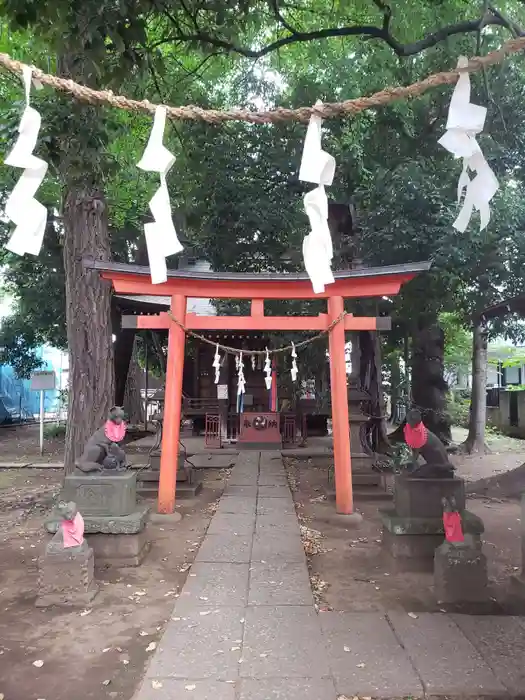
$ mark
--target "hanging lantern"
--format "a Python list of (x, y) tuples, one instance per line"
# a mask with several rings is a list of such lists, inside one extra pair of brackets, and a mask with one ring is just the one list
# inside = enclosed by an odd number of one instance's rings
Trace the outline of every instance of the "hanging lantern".
[(213, 365), (212, 365), (215, 370), (215, 378), (214, 383), (217, 384), (219, 383), (220, 375), (221, 360), (219, 352), (219, 346), (217, 343), (215, 352)]

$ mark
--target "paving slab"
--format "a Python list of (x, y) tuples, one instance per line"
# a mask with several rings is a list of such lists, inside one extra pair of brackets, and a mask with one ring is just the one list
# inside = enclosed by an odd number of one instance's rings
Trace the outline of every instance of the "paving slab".
[(259, 497), (257, 503), (257, 514), (264, 514), (285, 513), (296, 515), (295, 507), (292, 499), (282, 499)]
[(204, 454), (196, 454), (191, 457), (191, 461), (194, 466), (199, 469), (213, 468), (218, 469), (232, 467), (236, 461), (235, 455), (229, 454)]
[(297, 679), (291, 678), (269, 679), (243, 679), (239, 682), (240, 690), (237, 700), (336, 700), (336, 694), (332, 678), (325, 679), (311, 678)]
[(238, 640), (242, 639), (245, 611), (238, 608), (219, 608), (215, 610), (203, 607), (189, 609), (183, 604), (177, 604), (153, 659), (147, 670), (146, 677), (150, 679), (175, 678), (184, 679), (212, 679), (225, 681), (238, 679), (240, 648), (231, 651), (232, 647), (240, 647)]
[(480, 654), (462, 632), (451, 617), (445, 614), (420, 613), (415, 620), (403, 611), (388, 612), (388, 617), (398, 638), (406, 650), (423, 683), (426, 693), (432, 695), (473, 695), (477, 694), (481, 696), (500, 695), (506, 693), (505, 689)]
[[(220, 681), (187, 679), (179, 680), (168, 678), (152, 679), (147, 677), (136, 696), (134, 696), (134, 700), (175, 700), (179, 698), (188, 698), (188, 700), (235, 700), (235, 684)], [(153, 680), (155, 681), (155, 689), (152, 685)]]
[(252, 498), (240, 496), (223, 496), (220, 501), (216, 513), (228, 513), (254, 516), (256, 511), (256, 498)]
[(257, 474), (250, 475), (246, 474), (238, 474), (234, 475), (232, 474), (228, 479), (228, 486), (257, 486)]
[(258, 494), (258, 489), (257, 485), (237, 485), (233, 484), (231, 485), (227, 484), (222, 496), (240, 496), (252, 498), (256, 498)]
[(253, 562), (250, 568), (250, 579), (248, 601), (248, 605), (280, 606), (284, 605), (301, 606), (313, 606), (314, 603), (310, 583), (305, 563), (293, 563), (265, 564)]
[(216, 513), (212, 519), (208, 528), (208, 534), (212, 535), (236, 533), (245, 536), (249, 536), (254, 532), (255, 524), (255, 516), (246, 514)]
[(312, 606), (296, 607), (292, 606), (270, 607), (247, 607), (243, 651), (243, 661), (240, 671), (241, 678), (327, 678), (330, 674), (327, 657), (317, 617)]
[(421, 697), (423, 693), (423, 686), (411, 663), (410, 659), (400, 645), (384, 615), (377, 613), (349, 613), (328, 612), (318, 615), (327, 650), (330, 667), (334, 677), (336, 690), (339, 694), (351, 697), (357, 696), (388, 697)]
[(200, 547), (195, 562), (221, 563), (249, 563), (252, 549), (252, 536), (236, 535), (232, 533), (227, 534), (213, 535), (207, 535)]
[(240, 606), (244, 607), (247, 601), (249, 570), (248, 564), (238, 563), (195, 563), (191, 569), (192, 576), (188, 577), (180, 595), (180, 601), (186, 606), (193, 604), (200, 607), (205, 606)]
[(252, 562), (285, 563), (285, 562), (302, 563), (306, 566), (305, 552), (299, 535), (292, 535), (278, 532), (272, 533), (269, 529), (260, 534), (256, 534), (253, 540), (252, 557)]
[(291, 500), (291, 493), (289, 488), (287, 485), (275, 486), (267, 486), (261, 485), (259, 487), (258, 496), (261, 498), (285, 498)]
[(452, 615), (453, 619), (465, 635), (481, 654), (496, 676), (511, 693), (520, 694), (525, 693), (525, 629), (518, 618), (501, 616), (484, 616)]
[(256, 471), (259, 466), (260, 457), (258, 451), (240, 451), (237, 456), (235, 465), (236, 467), (247, 466), (253, 467)]
[(280, 474), (261, 474), (259, 477), (258, 482), (260, 486), (277, 486), (288, 487), (288, 483), (286, 478), (284, 474), (278, 473)]
[(266, 529), (275, 530), (276, 527), (280, 532), (300, 536), (299, 524), (295, 513), (277, 512), (270, 514), (258, 514), (257, 516), (255, 534), (262, 534)]

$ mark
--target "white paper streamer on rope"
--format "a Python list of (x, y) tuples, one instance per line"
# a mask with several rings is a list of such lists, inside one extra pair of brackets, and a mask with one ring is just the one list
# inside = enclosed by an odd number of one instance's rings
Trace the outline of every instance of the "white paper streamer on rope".
[[(480, 214), (480, 230), (485, 229), (490, 220), (490, 202), (499, 188), (497, 178), (485, 159), (475, 136), (482, 132), (485, 123), (487, 108), (470, 103), (470, 75), (466, 72), (460, 74), (451, 99), (445, 133), (437, 142), (456, 157), (463, 159), (463, 169), (458, 182), (457, 196), (459, 205), (464, 195), (463, 205), (452, 227), (461, 232), (465, 232), (475, 208)], [(462, 56), (458, 60), (457, 68), (467, 67), (468, 59)], [(468, 170), (474, 171), (475, 175), (471, 181)]]
[(214, 358), (213, 365), (212, 365), (215, 370), (215, 376), (214, 383), (217, 384), (219, 383), (220, 375), (221, 360), (219, 352), (219, 346), (217, 343)]
[(238, 373), (238, 379), (237, 392), (238, 396), (239, 396), (245, 393), (245, 384), (244, 369), (243, 354), (241, 351), (239, 357), (236, 356)]
[(255, 371), (256, 367), (256, 358), (254, 354), (252, 354), (251, 357), (251, 365), (252, 371)]
[(291, 355), (292, 359), (291, 376), (293, 383), (297, 380), (298, 369), (296, 359), (297, 358), (297, 354), (294, 343), (292, 341), (292, 350)]
[[(299, 174), (300, 181), (318, 184), (317, 188), (307, 193), (304, 197), (304, 203), (305, 211), (309, 219), (311, 232), (303, 239), (303, 256), (306, 271), (312, 282), (314, 293), (322, 293), (325, 289), (325, 285), (333, 283), (334, 279), (331, 267), (333, 252), (331, 236), (328, 224), (328, 201), (324, 187), (332, 184), (335, 172), (335, 158), (322, 150), (321, 142), (322, 134), (322, 118), (312, 114), (306, 134)], [(323, 105), (321, 101), (317, 101), (315, 106)]]
[(23, 71), (26, 105), (18, 128), (19, 136), (13, 148), (5, 160), (5, 164), (10, 166), (25, 169), (6, 202), (5, 211), (6, 215), (16, 226), (6, 246), (9, 251), (21, 256), (26, 253), (34, 255), (38, 255), (41, 249), (46, 228), (48, 212), (46, 207), (35, 199), (35, 195), (46, 175), (48, 164), (33, 154), (38, 137), (41, 124), (41, 116), (34, 108), (30, 107), (30, 93), (32, 78), (32, 69), (28, 66), (24, 66)]
[(269, 354), (268, 348), (266, 348), (266, 353), (264, 366), (263, 370), (265, 374), (265, 381), (266, 389), (269, 390), (271, 389), (272, 381), (272, 371), (271, 362)]
[(166, 107), (158, 106), (155, 112), (152, 130), (142, 157), (136, 167), (148, 172), (157, 172), (160, 176), (160, 187), (149, 202), (150, 209), (154, 219), (153, 223), (148, 223), (144, 226), (151, 276), (152, 283), (157, 284), (165, 282), (167, 277), (166, 257), (180, 252), (184, 249), (179, 240), (173, 223), (171, 207), (166, 179), (167, 174), (175, 162), (175, 157), (163, 144), (163, 140), (166, 118)]

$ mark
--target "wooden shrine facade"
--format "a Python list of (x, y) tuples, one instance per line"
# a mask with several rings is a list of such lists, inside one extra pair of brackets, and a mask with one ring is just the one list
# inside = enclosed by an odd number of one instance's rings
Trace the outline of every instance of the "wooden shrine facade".
[[(198, 332), (227, 330), (234, 331), (328, 331), (335, 473), (336, 507), (339, 513), (349, 514), (353, 512), (352, 484), (345, 347), (345, 331), (387, 330), (391, 320), (383, 317), (357, 317), (350, 314), (344, 315), (344, 298), (372, 298), (397, 295), (402, 285), (430, 267), (428, 262), (375, 268), (364, 268), (334, 272), (335, 282), (327, 286), (324, 293), (316, 295), (306, 274), (263, 274), (169, 271), (167, 282), (153, 286), (148, 267), (91, 260), (85, 260), (85, 267), (99, 272), (103, 278), (111, 282), (117, 294), (170, 296), (171, 300), (171, 313), (176, 322), (165, 311), (155, 315), (123, 317), (123, 326), (144, 329), (168, 329), (168, 349), (164, 414), (164, 426), (160, 470), (158, 511), (162, 513), (174, 512), (182, 401), (182, 390), (186, 329)], [(187, 298), (246, 299), (251, 301), (251, 314), (246, 316), (199, 316), (187, 312)], [(327, 299), (327, 312), (314, 316), (265, 316), (264, 300), (287, 299)]]

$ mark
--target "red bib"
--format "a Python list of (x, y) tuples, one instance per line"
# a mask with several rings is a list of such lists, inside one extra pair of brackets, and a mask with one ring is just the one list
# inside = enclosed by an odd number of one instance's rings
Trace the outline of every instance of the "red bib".
[(110, 420), (105, 422), (104, 430), (105, 434), (108, 439), (113, 443), (117, 443), (122, 441), (125, 435), (126, 431), (126, 423), (124, 422), (117, 424)]
[(404, 428), (404, 436), (407, 445), (413, 449), (419, 449), (427, 443), (428, 433), (427, 429), (421, 421), (417, 426), (413, 427), (407, 423)]

